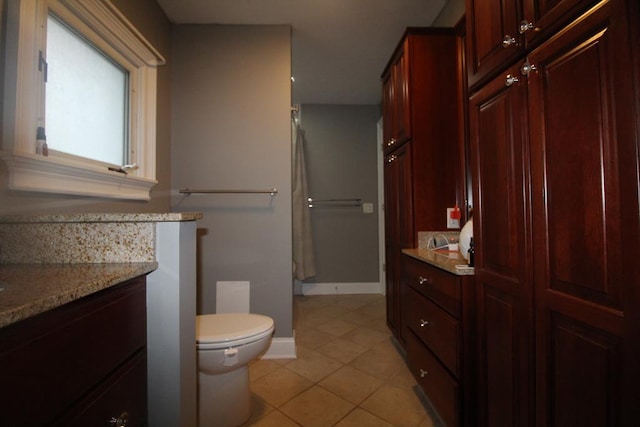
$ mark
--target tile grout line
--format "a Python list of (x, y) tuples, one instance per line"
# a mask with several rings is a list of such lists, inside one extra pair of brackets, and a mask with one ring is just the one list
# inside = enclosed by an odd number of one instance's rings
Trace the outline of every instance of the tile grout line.
[[(251, 421), (247, 425), (251, 425), (265, 419), (276, 411), (297, 425), (305, 425), (281, 410), (287, 404), (291, 410), (294, 401), (305, 393), (316, 388), (352, 407), (330, 425), (336, 425), (344, 421), (349, 423), (349, 417), (355, 413), (357, 409), (382, 422), (393, 425), (392, 420), (380, 414), (373, 413), (361, 405), (371, 399), (385, 387), (401, 392), (403, 387), (402, 368), (390, 368), (390, 373), (380, 376), (371, 373), (353, 363), (358, 359), (367, 355), (375, 362), (376, 358), (386, 359), (389, 355), (384, 354), (389, 347), (376, 353), (377, 348), (390, 345), (404, 367), (404, 359), (394, 344), (390, 339), (376, 340), (371, 337), (381, 333), (390, 336), (390, 332), (385, 328), (383, 299), (367, 298), (365, 302), (345, 302), (356, 300), (344, 297), (340, 298), (314, 299), (319, 297), (309, 297), (303, 302), (294, 299), (294, 309), (296, 325), (304, 327), (299, 328), (300, 337), (304, 333), (324, 334), (327, 342), (310, 348), (300, 344), (306, 354), (288, 363), (280, 364), (274, 369), (259, 377), (251, 380), (252, 384), (280, 370), (284, 370), (303, 379), (309, 383), (276, 406), (259, 396), (258, 397), (274, 409)], [(320, 383), (347, 367), (362, 375), (370, 378), (377, 383), (362, 396), (357, 396), (358, 404), (354, 403), (348, 398)], [(325, 348), (325, 353), (320, 349), (338, 340), (343, 340), (363, 348), (362, 352), (350, 359), (346, 363), (332, 355), (330, 348)], [(303, 372), (305, 367), (304, 362), (299, 363), (298, 372), (293, 365), (297, 360), (315, 357), (333, 362), (337, 367), (329, 366), (326, 372), (319, 371), (318, 376), (310, 372)], [(317, 329), (322, 325), (327, 325), (331, 322), (347, 330), (335, 335), (328, 332), (329, 328)], [(431, 416), (424, 407), (424, 412), (415, 425), (419, 425)], [(332, 307), (340, 307), (331, 313), (325, 313)], [(369, 320), (353, 321), (358, 317)], [(411, 382), (415, 385), (413, 377), (408, 373)], [(353, 341), (357, 338), (368, 343)], [(350, 316), (351, 320), (345, 320), (345, 316)], [(357, 330), (366, 336), (358, 335)], [(338, 304), (343, 300), (343, 305)]]

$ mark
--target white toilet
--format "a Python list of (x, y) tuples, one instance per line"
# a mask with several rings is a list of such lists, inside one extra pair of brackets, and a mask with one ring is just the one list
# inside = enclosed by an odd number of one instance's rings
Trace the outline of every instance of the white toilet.
[(263, 315), (244, 313), (223, 313), (196, 316), (197, 361), (198, 371), (198, 427), (229, 427), (241, 425), (250, 417), (250, 399), (248, 363), (266, 351), (269, 346), (274, 329), (274, 323), (271, 318)]

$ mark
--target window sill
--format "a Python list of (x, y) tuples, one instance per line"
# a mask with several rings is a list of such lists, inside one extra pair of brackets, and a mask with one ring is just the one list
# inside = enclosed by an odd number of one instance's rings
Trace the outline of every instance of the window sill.
[(120, 173), (92, 167), (61, 158), (46, 157), (34, 154), (4, 154), (0, 156), (6, 163), (8, 170), (8, 187), (12, 190), (99, 197), (132, 200), (150, 200), (150, 190), (158, 181), (135, 176), (131, 174), (127, 175)]

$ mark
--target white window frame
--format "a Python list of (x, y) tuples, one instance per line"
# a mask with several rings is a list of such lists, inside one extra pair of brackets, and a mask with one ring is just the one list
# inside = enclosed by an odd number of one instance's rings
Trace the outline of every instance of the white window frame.
[[(164, 59), (118, 10), (109, 0), (7, 0), (7, 15), (2, 146), (0, 157), (7, 163), (9, 189), (16, 190), (124, 199), (149, 200), (151, 188), (156, 184), (156, 67), (164, 63)], [(46, 52), (46, 20), (49, 10), (55, 14), (126, 68), (130, 74), (129, 162), (138, 167), (126, 170), (126, 174), (108, 169), (123, 167), (51, 150), (46, 157), (36, 153), (36, 131), (44, 116), (44, 67), (40, 67), (40, 51)]]

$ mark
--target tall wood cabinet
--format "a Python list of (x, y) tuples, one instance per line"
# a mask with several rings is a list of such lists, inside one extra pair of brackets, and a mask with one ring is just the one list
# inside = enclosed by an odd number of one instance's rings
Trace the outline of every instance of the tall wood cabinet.
[(383, 89), (383, 148), (385, 155), (385, 217), (387, 318), (389, 326), (399, 340), (404, 344), (399, 334), (400, 314), (400, 255), (402, 249), (416, 247), (417, 231), (446, 230), (446, 208), (463, 204), (459, 168), (458, 128), (459, 124), (458, 107), (456, 101), (458, 94), (456, 67), (456, 37), (453, 29), (424, 28), (408, 28), (396, 48), (382, 75)]
[(511, 2), (467, 0), (467, 11), (476, 12), (467, 18), (471, 53), (481, 45), (487, 53), (490, 34), (479, 35), (489, 15), (505, 2), (519, 12), (533, 9), (538, 12), (537, 36), (520, 43), (521, 53), (504, 69), (488, 60), (483, 65), (478, 50), (470, 77), (473, 87), (469, 105), (471, 161), (475, 196), (474, 223), (478, 301), (478, 424), (486, 426), (601, 426), (638, 425), (640, 369), (640, 265), (639, 140), (640, 127), (639, 6), (637, 0), (580, 1), (570, 0), (552, 2), (533, 1)]

